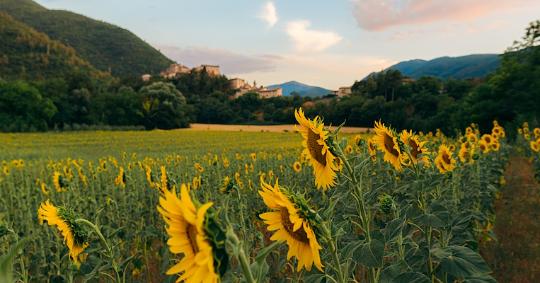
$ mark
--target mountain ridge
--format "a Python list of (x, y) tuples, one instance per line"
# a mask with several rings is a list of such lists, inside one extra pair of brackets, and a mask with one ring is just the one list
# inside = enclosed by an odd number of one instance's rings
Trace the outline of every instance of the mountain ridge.
[(308, 85), (294, 80), (283, 83), (270, 85), (268, 87), (269, 89), (282, 88), (284, 96), (288, 96), (295, 92), (301, 96), (307, 96), (311, 97), (322, 96), (332, 93), (332, 91), (318, 86)]
[(399, 70), (403, 75), (416, 79), (423, 76), (432, 76), (444, 79), (464, 79), (479, 78), (487, 76), (491, 72), (495, 71), (500, 64), (499, 54), (469, 54), (471, 55), (457, 56), (453, 57), (447, 56), (438, 57), (430, 60), (416, 59), (402, 61), (387, 68), (384, 70)]
[(50, 39), (58, 41), (76, 50), (79, 56), (101, 71), (110, 72), (116, 76), (139, 76), (145, 73), (157, 74), (174, 62), (159, 51), (130, 31), (121, 27), (69, 11), (48, 9), (31, 0), (0, 0), (0, 10), (8, 14), (16, 20), (25, 24), (42, 33), (46, 34)]

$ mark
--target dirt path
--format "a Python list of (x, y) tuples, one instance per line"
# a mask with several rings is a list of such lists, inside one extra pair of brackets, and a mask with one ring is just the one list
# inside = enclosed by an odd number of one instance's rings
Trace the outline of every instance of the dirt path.
[(487, 260), (492, 267), (498, 282), (540, 282), (540, 185), (534, 178), (534, 172), (531, 163), (523, 157), (512, 157), (506, 169), (505, 174), (507, 184), (502, 190), (502, 197), (496, 201), (496, 215), (495, 232), (499, 242), (489, 244), (484, 251)]
[[(294, 125), (235, 125), (213, 124), (203, 124), (193, 123), (188, 130), (205, 131), (236, 131), (259, 132), (263, 131), (268, 132), (294, 132), (295, 130)], [(341, 130), (342, 133), (362, 133), (366, 132), (369, 128), (353, 127), (343, 127)]]

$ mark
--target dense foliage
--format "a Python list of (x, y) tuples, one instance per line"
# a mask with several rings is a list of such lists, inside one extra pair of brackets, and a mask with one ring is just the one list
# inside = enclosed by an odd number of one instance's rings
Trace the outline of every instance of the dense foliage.
[(67, 11), (57, 10), (49, 10), (30, 0), (0, 0), (0, 10), (7, 13), (17, 20), (47, 35), (52, 39), (58, 41), (75, 49), (78, 55), (100, 70), (110, 72), (115, 76), (138, 75), (146, 73), (157, 73), (165, 68), (172, 62), (157, 50), (129, 31), (116, 26)]

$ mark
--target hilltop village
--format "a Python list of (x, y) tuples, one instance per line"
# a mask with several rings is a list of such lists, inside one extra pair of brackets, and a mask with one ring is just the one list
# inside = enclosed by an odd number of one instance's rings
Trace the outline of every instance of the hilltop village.
[[(264, 99), (266, 98), (279, 97), (283, 96), (283, 89), (279, 87), (273, 88), (268, 88), (257, 84), (255, 80), (252, 85), (244, 79), (240, 78), (233, 78), (229, 79), (230, 87), (236, 91), (232, 98), (235, 99), (247, 93), (257, 93), (259, 97)], [(190, 68), (182, 64), (174, 63), (160, 73), (160, 76), (167, 79), (171, 79), (182, 74), (187, 74), (193, 71), (198, 71), (196, 72), (204, 71), (211, 76), (221, 76), (220, 66), (203, 64), (194, 68)], [(347, 96), (351, 94), (351, 86), (341, 87), (331, 93), (339, 97)], [(150, 74), (145, 74), (140, 78), (144, 81), (148, 81), (152, 78)]]

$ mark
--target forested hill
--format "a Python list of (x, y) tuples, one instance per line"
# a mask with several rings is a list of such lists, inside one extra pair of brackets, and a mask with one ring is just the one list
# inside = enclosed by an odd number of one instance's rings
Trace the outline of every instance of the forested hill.
[[(5, 12), (17, 20), (45, 34), (51, 39), (59, 41), (73, 48), (81, 58), (87, 61), (99, 70), (109, 71), (116, 76), (138, 76), (145, 73), (156, 73), (166, 68), (172, 61), (166, 57), (157, 50), (129, 31), (114, 25), (92, 19), (72, 12), (59, 10), (49, 10), (30, 0), (0, 0), (0, 12)], [(0, 37), (1, 42), (5, 40)]]
[(500, 55), (494, 54), (475, 54), (456, 57), (441, 57), (426, 61), (418, 59), (400, 62), (386, 69), (398, 70), (404, 75), (416, 79), (425, 76), (431, 76), (444, 79), (452, 78), (455, 79), (464, 79), (484, 77), (497, 69), (500, 64)]
[(20, 79), (37, 80), (49, 78), (57, 78), (78, 72), (82, 72), (94, 77), (106, 75), (93, 67), (86, 61), (77, 56), (76, 51), (72, 48), (66, 46), (58, 41), (52, 40), (45, 34), (38, 32), (24, 24), (17, 21), (5, 13), (0, 12), (0, 77), (4, 79)]

